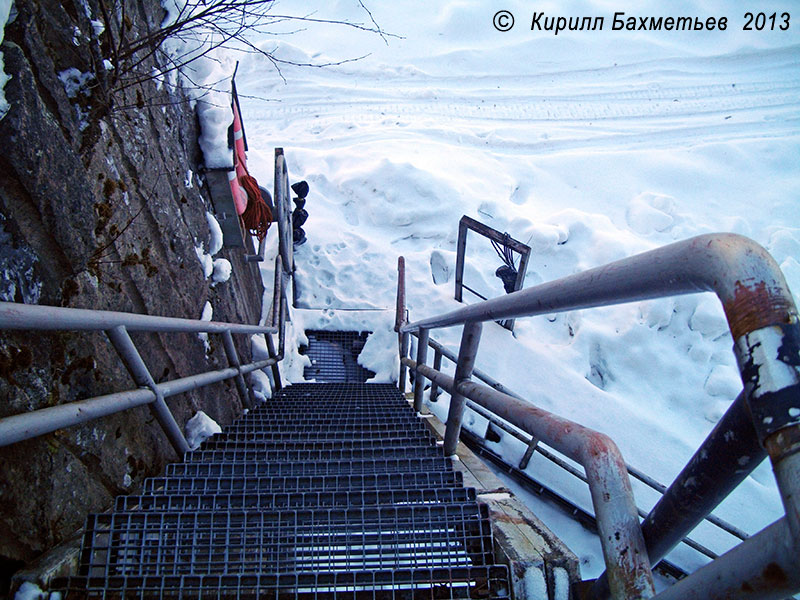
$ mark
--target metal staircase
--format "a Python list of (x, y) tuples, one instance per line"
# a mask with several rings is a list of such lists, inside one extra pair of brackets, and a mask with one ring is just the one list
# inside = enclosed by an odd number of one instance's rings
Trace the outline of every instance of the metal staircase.
[(463, 488), (461, 477), (395, 386), (378, 384), (325, 383), (292, 385), (193, 452), (187, 453), (183, 462), (169, 465), (165, 476), (147, 480), (142, 495), (118, 498), (113, 512), (88, 517), (78, 575), (62, 582), (65, 598), (313, 598), (504, 598), (510, 596), (507, 567), (494, 564), (492, 533), (487, 506), (477, 503), (474, 489)]

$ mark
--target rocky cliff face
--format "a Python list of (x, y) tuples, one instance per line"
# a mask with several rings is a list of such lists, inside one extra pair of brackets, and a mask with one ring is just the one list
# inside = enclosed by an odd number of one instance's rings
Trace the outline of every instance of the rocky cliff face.
[[(109, 92), (92, 75), (109, 36), (155, 29), (165, 15), (158, 0), (127, 2), (123, 18), (119, 2), (31, 0), (16, 3), (2, 46), (9, 81), (4, 89), (11, 109), (0, 122), (0, 300), (198, 318), (207, 299), (214, 307), (214, 320), (258, 323), (262, 289), (257, 266), (244, 262), (242, 249), (221, 252), (234, 265), (231, 280), (211, 287), (195, 254), (195, 242), (210, 241), (205, 214), (210, 202), (196, 175), (202, 166), (195, 113), (183, 90), (142, 80)], [(68, 537), (82, 525), (87, 512), (107, 509), (114, 495), (133, 492), (145, 477), (157, 474), (176, 455), (146, 407), (0, 449), (0, 577), (12, 571)], [(135, 387), (103, 334), (40, 334), (0, 332), (0, 417)], [(193, 334), (132, 335), (157, 382), (227, 365), (221, 343), (212, 336), (210, 353)], [(225, 425), (243, 410), (233, 383), (216, 385), (167, 400), (180, 426), (199, 409)], [(91, 48), (91, 21), (105, 9), (115, 25), (101, 37), (100, 47)], [(250, 357), (248, 339), (236, 339), (242, 359)]]

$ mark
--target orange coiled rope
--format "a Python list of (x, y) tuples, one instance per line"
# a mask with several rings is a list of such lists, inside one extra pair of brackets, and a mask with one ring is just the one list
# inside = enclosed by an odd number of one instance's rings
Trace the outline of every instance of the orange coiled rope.
[(263, 240), (266, 236), (273, 219), (271, 211), (269, 207), (262, 198), (260, 190), (256, 179), (248, 174), (239, 177), (240, 185), (245, 189), (248, 199), (247, 206), (241, 217), (244, 224), (250, 234), (256, 236), (259, 241)]

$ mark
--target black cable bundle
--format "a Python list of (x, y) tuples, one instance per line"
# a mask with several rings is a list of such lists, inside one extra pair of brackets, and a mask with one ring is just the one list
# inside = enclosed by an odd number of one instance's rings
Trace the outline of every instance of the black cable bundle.
[(507, 232), (503, 234), (503, 240), (502, 244), (491, 239), (492, 246), (504, 264), (496, 270), (495, 275), (502, 280), (506, 293), (513, 293), (515, 287), (517, 276), (517, 271), (514, 262), (513, 251), (507, 242), (511, 239)]

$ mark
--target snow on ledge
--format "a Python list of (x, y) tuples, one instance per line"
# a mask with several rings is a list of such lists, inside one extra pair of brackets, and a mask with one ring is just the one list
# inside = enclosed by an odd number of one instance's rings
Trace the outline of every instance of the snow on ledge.
[(221, 426), (202, 411), (198, 411), (186, 424), (186, 432), (187, 442), (192, 450), (196, 450), (205, 440), (212, 436), (221, 432)]

